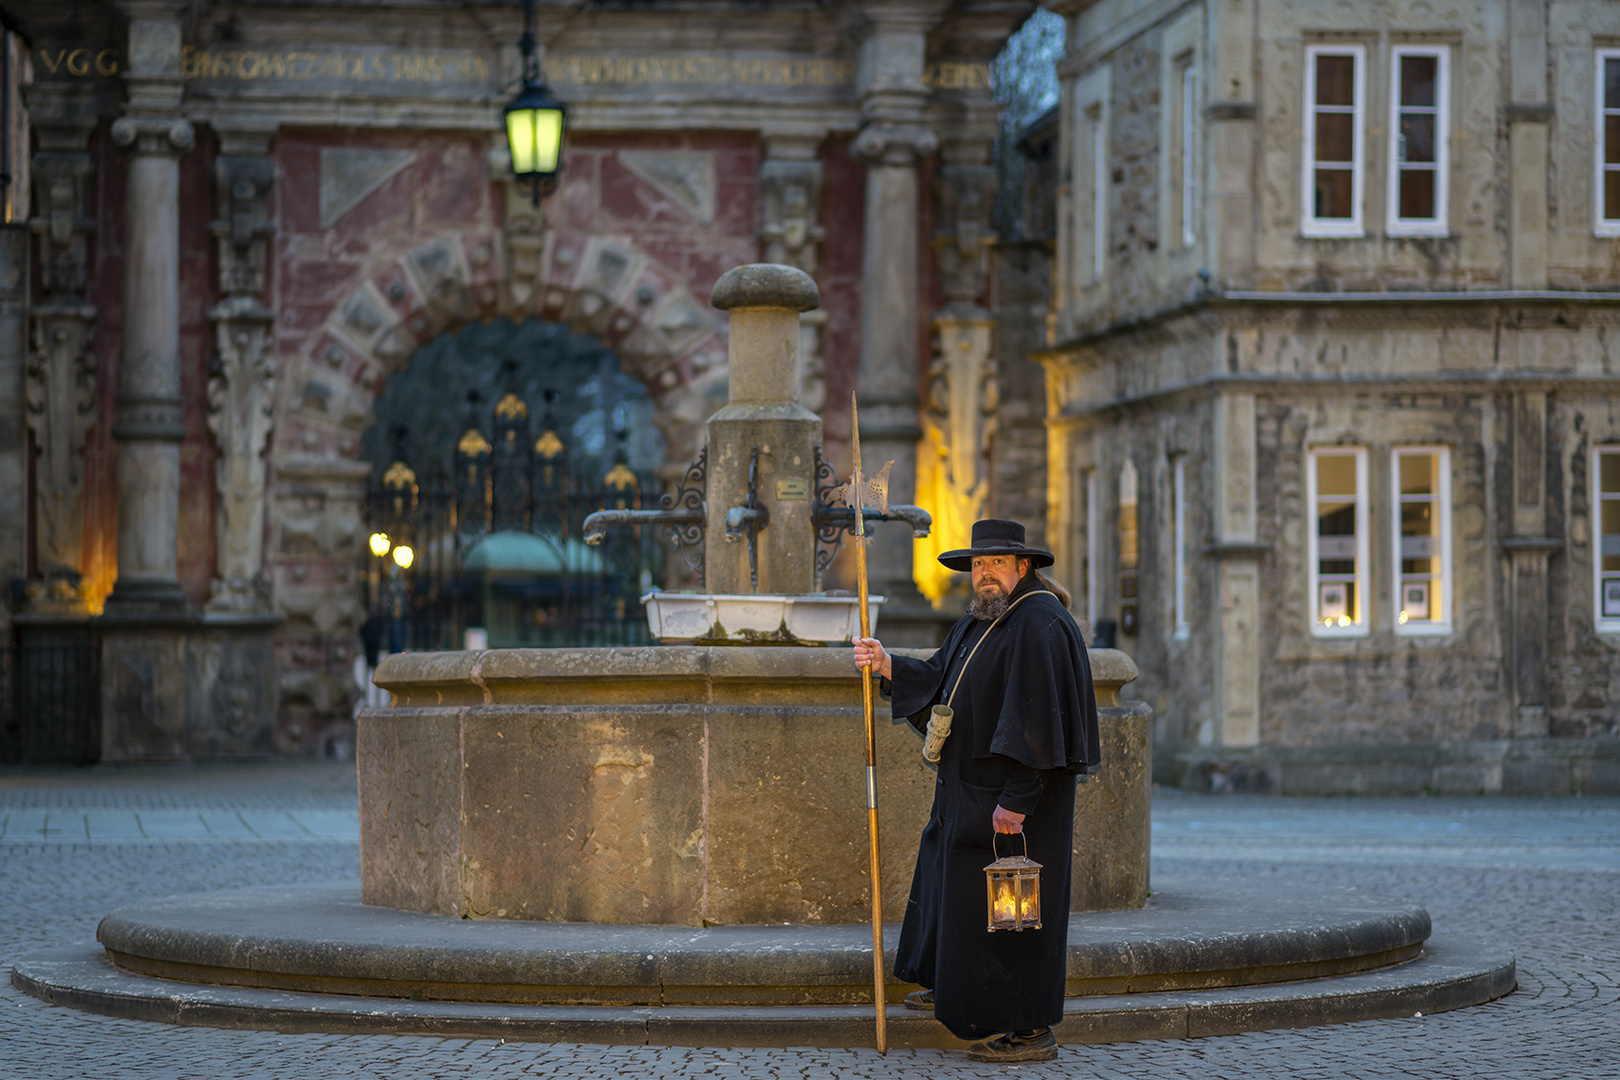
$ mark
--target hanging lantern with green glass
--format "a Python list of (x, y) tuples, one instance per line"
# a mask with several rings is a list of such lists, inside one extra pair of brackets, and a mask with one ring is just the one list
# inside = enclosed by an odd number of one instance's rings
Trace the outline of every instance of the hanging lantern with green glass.
[(520, 42), (524, 71), (524, 85), (515, 98), (505, 107), (505, 120), (514, 175), (518, 182), (529, 184), (535, 206), (541, 198), (555, 189), (562, 166), (562, 153), (567, 121), (567, 107), (553, 96), (541, 77), (534, 32), (534, 0), (525, 0), (525, 30)]

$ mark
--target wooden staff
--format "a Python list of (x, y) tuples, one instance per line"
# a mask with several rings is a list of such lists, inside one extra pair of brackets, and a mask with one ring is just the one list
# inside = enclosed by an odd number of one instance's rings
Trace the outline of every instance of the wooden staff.
[[(876, 802), (874, 704), (871, 665), (861, 667), (865, 739), (867, 804), (868, 812), (873, 950), (873, 972), (876, 1015), (876, 1046), (880, 1053), (886, 1054), (886, 1012), (882, 913), (877, 800)], [(855, 543), (860, 635), (863, 639), (871, 637), (866, 552), (867, 541), (862, 512), (863, 479), (855, 397), (852, 393), (853, 474), (850, 494), (854, 512), (856, 539)]]

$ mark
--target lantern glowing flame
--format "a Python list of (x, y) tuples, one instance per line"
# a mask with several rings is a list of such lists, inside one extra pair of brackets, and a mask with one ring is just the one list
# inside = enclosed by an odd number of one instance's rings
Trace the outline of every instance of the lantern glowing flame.
[(391, 541), (387, 534), (382, 532), (372, 533), (368, 542), (371, 553), (378, 558), (386, 557), (391, 546)]
[(414, 561), (414, 551), (409, 545), (399, 545), (393, 549), (393, 561), (402, 569), (409, 569)]
[(1027, 838), (1024, 838), (1025, 855), (1001, 857), (984, 868), (987, 877), (988, 931), (1004, 930), (1041, 929), (1039, 873), (1042, 865), (1027, 857)]

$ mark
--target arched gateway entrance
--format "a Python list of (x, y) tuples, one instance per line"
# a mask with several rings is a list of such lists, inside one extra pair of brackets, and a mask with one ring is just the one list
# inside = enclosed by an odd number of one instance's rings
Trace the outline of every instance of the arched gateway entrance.
[(599, 339), (535, 317), (515, 322), (503, 317), (441, 335), (415, 351), (375, 399), (373, 425), (362, 435), (360, 455), (370, 469), (365, 507), (367, 537), (358, 582), (367, 616), (361, 632), (371, 664), (384, 651), (480, 647), (586, 646), (643, 643), (649, 639), (639, 596), (661, 577), (662, 548), (652, 530), (617, 530), (598, 548), (587, 547), (579, 538), (583, 517), (601, 508), (633, 508), (658, 499), (656, 471), (665, 459), (664, 439), (653, 422), (655, 406), (642, 382), (623, 371), (618, 356)]

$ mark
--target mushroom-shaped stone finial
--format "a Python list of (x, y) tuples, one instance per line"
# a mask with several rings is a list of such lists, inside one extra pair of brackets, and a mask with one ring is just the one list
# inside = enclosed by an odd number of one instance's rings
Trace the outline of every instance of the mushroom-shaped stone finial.
[(813, 279), (801, 270), (787, 265), (762, 263), (736, 267), (722, 275), (713, 288), (711, 302), (714, 308), (721, 310), (748, 308), (778, 308), (801, 312), (819, 308), (819, 290)]

